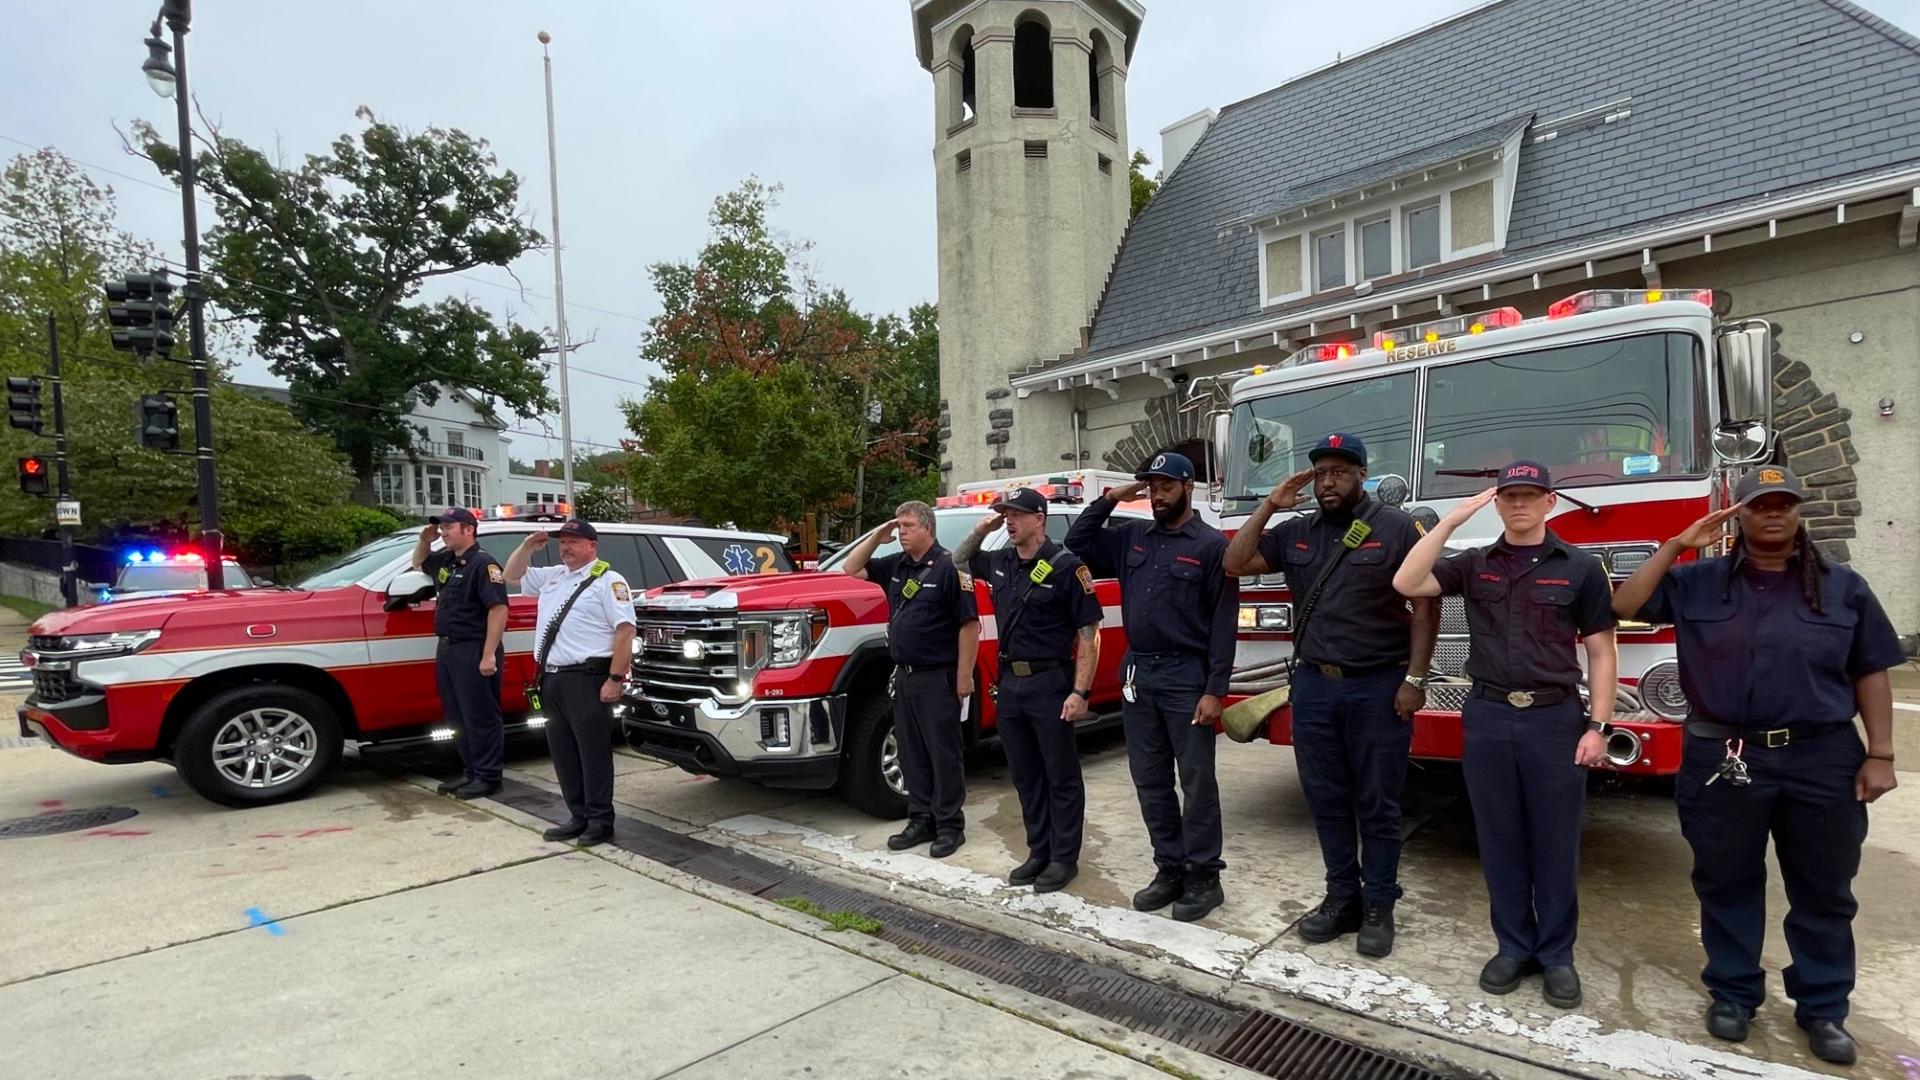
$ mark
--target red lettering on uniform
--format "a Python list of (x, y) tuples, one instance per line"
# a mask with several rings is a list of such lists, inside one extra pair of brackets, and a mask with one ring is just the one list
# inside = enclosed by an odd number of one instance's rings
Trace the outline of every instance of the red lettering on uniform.
[(1310, 545), (1305, 542), (1296, 542), (1296, 548), (1299, 550), (1310, 550)]
[(1536, 579), (1536, 583), (1546, 585), (1570, 586), (1572, 582), (1566, 579), (1548, 579), (1543, 578)]
[(1499, 582), (1504, 579), (1499, 575), (1486, 572), (1479, 572), (1477, 576), (1479, 580), (1491, 582)]
[(1197, 566), (1203, 565), (1201, 560), (1193, 557), (1181, 555), (1177, 555), (1175, 558), (1177, 562), (1182, 562)]
[(1383, 542), (1379, 541), (1371, 541), (1360, 544), (1360, 549), (1374, 549), (1383, 547)]
[(1513, 465), (1506, 471), (1506, 478), (1512, 478), (1518, 476), (1524, 476), (1539, 479), (1540, 473), (1537, 468), (1527, 465)]

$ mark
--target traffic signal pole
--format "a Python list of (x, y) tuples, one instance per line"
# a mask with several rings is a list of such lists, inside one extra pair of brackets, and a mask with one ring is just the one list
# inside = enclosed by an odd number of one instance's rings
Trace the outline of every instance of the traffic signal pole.
[(224, 589), (223, 540), (220, 524), (212, 435), (211, 401), (206, 350), (204, 318), (205, 291), (202, 284), (196, 196), (196, 169), (193, 151), (186, 46), (189, 12), (186, 2), (168, 3), (164, 10), (172, 36), (176, 85), (174, 97), (177, 108), (186, 279), (185, 292), (188, 310), (195, 426), (198, 497), (202, 522), (202, 545), (209, 589)]
[[(53, 420), (55, 436), (55, 458), (58, 499), (63, 501), (71, 499), (66, 433), (64, 418), (62, 370), (55, 314), (49, 311), (47, 318), (49, 341), (49, 375), (53, 390)], [(71, 526), (62, 524), (58, 528), (61, 546), (60, 588), (66, 607), (77, 606), (77, 566), (73, 553)]]

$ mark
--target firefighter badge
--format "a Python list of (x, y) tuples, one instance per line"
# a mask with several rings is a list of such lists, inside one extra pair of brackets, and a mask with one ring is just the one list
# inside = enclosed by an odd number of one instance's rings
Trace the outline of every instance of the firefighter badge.
[(488, 566), (488, 573), (489, 581), (495, 584), (504, 584), (504, 575), (503, 568), (497, 563), (490, 563)]

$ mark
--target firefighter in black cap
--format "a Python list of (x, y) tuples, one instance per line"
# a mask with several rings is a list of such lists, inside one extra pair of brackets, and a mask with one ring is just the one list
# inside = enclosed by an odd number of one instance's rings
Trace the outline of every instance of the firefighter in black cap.
[[(954, 552), (964, 588), (971, 588), (970, 575), (989, 582), (998, 629), (997, 729), (1020, 800), (1030, 857), (1009, 875), (1011, 885), (1032, 885), (1036, 894), (1060, 890), (1076, 876), (1086, 806), (1073, 723), (1085, 714), (1097, 666), (1102, 611), (1088, 567), (1045, 535), (1049, 508), (1044, 497), (1029, 487), (1006, 494)], [(978, 553), (987, 535), (1004, 526), (1011, 543), (989, 555)]]
[(623, 576), (598, 557), (598, 534), (592, 523), (571, 518), (555, 530), (561, 552), (558, 566), (531, 567), (534, 553), (547, 545), (550, 535), (535, 531), (510, 556), (504, 569), (506, 582), (538, 597), (535, 642), (537, 708), (546, 716), (545, 730), (556, 775), (570, 813), (569, 821), (544, 832), (547, 840), (573, 840), (582, 848), (610, 841), (614, 835), (613, 705), (620, 701), (629, 674), (636, 620), (630, 588)]
[[(436, 585), (435, 632), (439, 639), (436, 654), (436, 679), (446, 721), (455, 733), (455, 746), (463, 764), (464, 778), (440, 784), (439, 791), (465, 800), (488, 796), (500, 790), (504, 760), (504, 736), (501, 711), (503, 653), (502, 642), (509, 611), (502, 565), (477, 544), (477, 519), (467, 508), (453, 507), (436, 516), (422, 529), (410, 560), (414, 568), (425, 572)], [(436, 535), (445, 543), (440, 551), (431, 550)]]
[[(1483, 968), (1478, 985), (1489, 994), (1510, 994), (1529, 974), (1542, 974), (1544, 1001), (1558, 1008), (1576, 1008), (1584, 995), (1572, 957), (1578, 922), (1578, 858), (1588, 767), (1601, 764), (1616, 691), (1617, 663), (1610, 584), (1598, 557), (1561, 540), (1546, 525), (1556, 502), (1548, 469), (1537, 462), (1516, 461), (1502, 469), (1496, 486), (1460, 502), (1409, 552), (1393, 582), (1409, 598), (1463, 594), (1471, 644), (1465, 671), (1474, 682), (1462, 712), (1464, 740), (1462, 771), (1467, 783), (1498, 952)], [(1440, 558), (1451, 534), (1488, 503), (1496, 503), (1504, 532), (1494, 544)], [(1592, 720), (1582, 711), (1577, 643), (1584, 638)]]
[[(1224, 902), (1221, 811), (1215, 767), (1215, 741), (1236, 647), (1239, 586), (1223, 569), (1227, 538), (1197, 517), (1191, 504), (1195, 472), (1191, 461), (1179, 453), (1158, 453), (1136, 474), (1138, 481), (1093, 500), (1070, 528), (1065, 546), (1085, 561), (1097, 577), (1118, 577), (1129, 652), (1123, 663), (1123, 718), (1130, 769), (1152, 845), (1157, 872), (1152, 882), (1132, 898), (1137, 911), (1154, 911), (1172, 904), (1175, 920), (1198, 921)], [(1149, 489), (1154, 519), (1107, 527), (1115, 506)], [(1180, 796), (1173, 789), (1177, 770)]]
[[(1764, 465), (1746, 472), (1735, 487), (1735, 505), (1709, 514), (1668, 542), (1615, 593), (1614, 609), (1622, 617), (1675, 626), (1679, 676), (1690, 709), (1675, 801), (1681, 828), (1694, 853), (1692, 883), (1701, 905), (1700, 928), (1707, 961), (1702, 978), (1711, 996), (1705, 1027), (1715, 1037), (1742, 1042), (1766, 993), (1761, 957), (1766, 925), (1767, 845), (1772, 840), (1790, 907), (1782, 925), (1792, 963), (1782, 975), (1812, 1052), (1825, 1062), (1853, 1064), (1858, 1050), (1844, 1024), (1857, 969), (1851, 923), (1858, 906), (1851, 890), (1868, 826), (1867, 805), (1895, 787), (1890, 670), (1905, 660), (1896, 632), (1864, 579), (1848, 567), (1826, 562), (1801, 521), (1802, 482), (1784, 466)], [(1725, 521), (1738, 517), (1732, 554), (1674, 565), (1684, 553), (1719, 542)], [(1864, 720), (1865, 746), (1852, 719)]]
[[(1227, 552), (1227, 570), (1239, 576), (1284, 572), (1293, 599), (1292, 736), (1300, 782), (1315, 822), (1326, 871), (1327, 891), (1318, 909), (1300, 921), (1297, 931), (1307, 941), (1320, 943), (1357, 931), (1356, 951), (1373, 958), (1389, 955), (1395, 939), (1394, 907), (1402, 892), (1396, 877), (1402, 848), (1401, 803), (1416, 712), (1422, 707), (1438, 622), (1438, 604), (1428, 597), (1409, 602), (1393, 588), (1393, 575), (1422, 533), (1410, 515), (1372, 500), (1366, 492), (1367, 450), (1359, 435), (1333, 432), (1308, 451), (1309, 468), (1282, 481), (1236, 534)], [(1311, 484), (1319, 512), (1291, 517), (1262, 533), (1271, 514), (1293, 509), (1299, 494)]]

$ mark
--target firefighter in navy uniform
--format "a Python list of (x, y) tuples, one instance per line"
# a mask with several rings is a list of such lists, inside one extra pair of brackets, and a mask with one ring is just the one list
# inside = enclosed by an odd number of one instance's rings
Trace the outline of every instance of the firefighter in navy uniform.
[[(421, 532), (411, 558), (412, 567), (427, 573), (436, 585), (436, 679), (446, 721), (455, 733), (455, 746), (463, 764), (464, 778), (439, 784), (439, 791), (465, 800), (488, 796), (500, 790), (504, 761), (504, 735), (501, 711), (503, 639), (508, 613), (508, 601), (502, 565), (477, 544), (477, 520), (469, 510), (455, 506), (434, 517)], [(437, 552), (430, 549), (436, 534), (446, 545)]]
[[(954, 553), (966, 588), (970, 574), (990, 583), (998, 629), (997, 727), (1022, 809), (1030, 857), (1008, 875), (1011, 885), (1032, 885), (1036, 894), (1060, 890), (1077, 875), (1085, 808), (1084, 788), (1073, 723), (1085, 714), (1097, 667), (1102, 611), (1088, 567), (1047, 537), (1048, 502), (1029, 487), (1005, 494)], [(990, 555), (978, 553), (984, 538), (1004, 526), (1011, 543)]]
[(599, 558), (597, 529), (589, 522), (575, 518), (566, 521), (555, 530), (561, 552), (558, 565), (530, 566), (535, 553), (548, 545), (550, 533), (533, 532), (509, 557), (504, 569), (506, 582), (538, 597), (535, 637), (538, 707), (545, 715), (549, 753), (570, 815), (569, 821), (543, 832), (545, 840), (573, 840), (582, 848), (609, 842), (614, 836), (613, 706), (620, 701), (630, 672), (636, 621), (631, 591), (624, 577)]
[[(1406, 597), (1464, 595), (1471, 649), (1465, 672), (1474, 682), (1462, 712), (1462, 772), (1467, 783), (1498, 952), (1483, 968), (1478, 985), (1489, 994), (1510, 994), (1530, 973), (1542, 974), (1544, 1000), (1558, 1008), (1575, 1008), (1584, 996), (1572, 956), (1578, 921), (1578, 856), (1588, 768), (1605, 760), (1605, 738), (1617, 688), (1616, 626), (1608, 577), (1597, 556), (1563, 542), (1545, 526), (1556, 502), (1546, 466), (1518, 460), (1502, 469), (1496, 486), (1459, 503), (1410, 551), (1393, 582)], [(1496, 503), (1504, 533), (1494, 544), (1440, 558), (1450, 535), (1488, 503)], [(1578, 689), (1583, 676), (1575, 648), (1584, 639), (1592, 719), (1585, 717)]]
[[(1705, 1025), (1714, 1037), (1741, 1042), (1766, 991), (1761, 956), (1766, 924), (1766, 845), (1772, 840), (1790, 906), (1783, 928), (1792, 963), (1782, 977), (1812, 1052), (1826, 1062), (1853, 1064), (1858, 1049), (1844, 1026), (1856, 972), (1851, 922), (1858, 906), (1851, 890), (1868, 826), (1867, 805), (1895, 787), (1890, 670), (1905, 660), (1896, 632), (1864, 579), (1848, 567), (1828, 563), (1813, 545), (1799, 515), (1803, 483), (1783, 466), (1765, 465), (1747, 472), (1735, 486), (1735, 506), (1710, 514), (1664, 545), (1614, 596), (1615, 611), (1623, 617), (1674, 625), (1681, 683), (1690, 707), (1675, 802), (1682, 831), (1694, 852), (1692, 883), (1701, 905), (1701, 937), (1708, 960), (1701, 976), (1712, 998)], [(1732, 554), (1674, 566), (1681, 553), (1718, 542), (1724, 521), (1739, 516)], [(1865, 723), (1865, 746), (1852, 719), (1857, 713)]]
[[(1223, 569), (1227, 538), (1197, 517), (1191, 505), (1195, 472), (1190, 460), (1175, 452), (1156, 454), (1132, 483), (1091, 502), (1069, 530), (1065, 546), (1086, 563), (1096, 577), (1120, 579), (1123, 620), (1130, 647), (1123, 664), (1123, 717), (1130, 770), (1152, 845), (1157, 872), (1152, 882), (1132, 898), (1137, 911), (1154, 911), (1173, 903), (1173, 918), (1184, 922), (1200, 919), (1224, 902), (1221, 815), (1215, 764), (1215, 739), (1236, 648), (1239, 585)], [(1149, 488), (1154, 519), (1107, 527), (1114, 508)], [(1173, 789), (1177, 770), (1180, 796)]]
[[(1294, 604), (1294, 663), (1291, 674), (1292, 736), (1301, 785), (1316, 823), (1328, 883), (1324, 901), (1297, 927), (1302, 938), (1318, 944), (1357, 930), (1356, 951), (1375, 958), (1390, 954), (1394, 940), (1393, 907), (1402, 893), (1396, 877), (1402, 845), (1401, 803), (1415, 714), (1422, 705), (1438, 626), (1438, 604), (1430, 597), (1407, 601), (1393, 589), (1393, 575), (1422, 533), (1408, 513), (1375, 503), (1366, 493), (1367, 449), (1359, 436), (1337, 432), (1325, 437), (1307, 454), (1311, 467), (1281, 482), (1235, 535), (1226, 555), (1226, 571), (1239, 577), (1284, 571)], [(1293, 508), (1300, 492), (1311, 483), (1319, 512), (1292, 517), (1262, 533), (1272, 514)]]
[[(928, 854), (940, 859), (964, 845), (964, 715), (960, 705), (973, 694), (973, 671), (980, 628), (972, 588), (964, 587), (952, 557), (937, 541), (935, 516), (928, 504), (916, 500), (901, 504), (894, 519), (853, 546), (841, 566), (844, 573), (883, 585), (889, 603), (889, 650), (894, 663), (894, 721), (900, 764), (907, 788), (909, 819), (905, 829), (887, 840), (890, 850), (904, 850), (932, 840)], [(902, 551), (873, 559), (873, 551), (898, 533)]]

